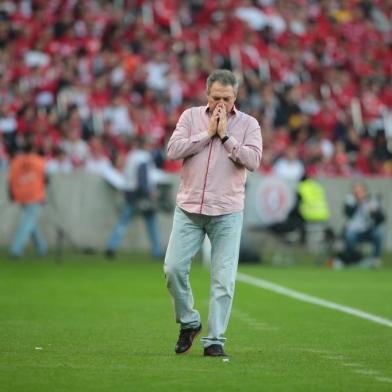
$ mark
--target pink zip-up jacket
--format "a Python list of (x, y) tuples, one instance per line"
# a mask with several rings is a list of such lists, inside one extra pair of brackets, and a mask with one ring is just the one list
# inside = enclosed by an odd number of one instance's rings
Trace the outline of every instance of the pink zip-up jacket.
[(214, 216), (242, 211), (244, 207), (246, 169), (252, 171), (260, 167), (262, 152), (262, 139), (260, 126), (255, 118), (234, 108), (228, 117), (227, 130), (228, 140), (223, 144), (218, 136), (210, 138), (207, 132), (210, 118), (208, 106), (186, 109), (181, 116), (167, 146), (167, 158), (174, 160), (183, 159), (180, 187), (177, 196), (177, 205), (187, 212)]

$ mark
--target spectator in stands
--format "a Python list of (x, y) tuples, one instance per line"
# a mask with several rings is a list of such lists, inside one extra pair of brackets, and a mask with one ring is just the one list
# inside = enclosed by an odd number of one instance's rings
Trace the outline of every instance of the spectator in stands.
[(296, 145), (292, 145), (287, 148), (285, 155), (277, 159), (273, 166), (273, 173), (283, 179), (293, 183), (298, 183), (304, 174), (305, 170), (304, 166), (302, 162), (298, 156), (298, 149)]
[(150, 242), (150, 247), (151, 255), (156, 258), (160, 258), (164, 255), (156, 215), (158, 193), (157, 195), (155, 166), (151, 151), (151, 144), (147, 137), (138, 137), (134, 139), (134, 147), (128, 154), (125, 160), (123, 169), (123, 173), (125, 180), (125, 202), (117, 222), (111, 234), (106, 247), (106, 256), (110, 259), (114, 258), (115, 254), (123, 239), (128, 225), (137, 213), (141, 214), (145, 221)]
[(62, 150), (64, 150), (70, 158), (74, 168), (79, 168), (83, 167), (88, 157), (89, 153), (89, 147), (87, 143), (81, 138), (80, 131), (74, 128), (69, 128), (67, 131), (66, 136), (61, 145)]
[(112, 135), (124, 135), (131, 136), (134, 132), (134, 125), (131, 119), (128, 106), (126, 100), (124, 103), (124, 98), (120, 95), (115, 95), (112, 100), (112, 103), (106, 108), (104, 112), (104, 116), (105, 120), (111, 122)]
[(387, 165), (392, 163), (392, 151), (389, 150), (388, 146), (388, 142), (384, 132), (380, 131), (376, 135), (374, 141), (374, 146), (372, 160), (375, 160), (375, 164), (377, 168), (378, 173), (385, 175), (387, 175)]
[(18, 152), (16, 156), (11, 161), (9, 173), (9, 187), (11, 199), (22, 207), (22, 215), (18, 226), (10, 247), (10, 254), (14, 257), (21, 257), (29, 239), (31, 237), (39, 255), (43, 255), (47, 253), (48, 247), (44, 237), (38, 227), (38, 221), (42, 206), (46, 196), (46, 183), (45, 160), (34, 151), (32, 140), (27, 136), (24, 143), (23, 151)]
[(377, 171), (378, 171), (377, 162), (373, 158), (373, 152), (374, 148), (373, 144), (373, 140), (369, 138), (362, 139), (360, 144), (360, 148), (357, 155), (354, 168), (358, 174), (365, 175), (371, 175), (378, 174)]
[(8, 113), (5, 109), (0, 106), (0, 127), (1, 141), (6, 150), (3, 154), (12, 154), (15, 147), (17, 136), (16, 137), (17, 122), (14, 115), (12, 113)]
[(46, 169), (49, 176), (56, 173), (71, 174), (73, 170), (73, 166), (71, 161), (65, 151), (58, 147), (54, 149), (54, 155), (47, 159), (47, 164)]
[(106, 155), (104, 149), (101, 138), (97, 136), (92, 136), (89, 140), (89, 153), (86, 160), (85, 165), (85, 171), (91, 173), (102, 175), (106, 169), (111, 164), (109, 159)]
[[(372, 175), (392, 175), (392, 159), (378, 159), (374, 167), (367, 166), (368, 150), (362, 156), (362, 139), (368, 139), (375, 147), (371, 160), (379, 149), (374, 142), (378, 134), (390, 138), (385, 128), (392, 111), (392, 52), (389, 45), (391, 33), (388, 2), (348, 1), (331, 2), (307, 0), (269, 1), (253, 1), (227, 0), (206, 2), (177, 0), (153, 2), (133, 1), (97, 2), (92, 0), (80, 1), (36, 1), (0, 2), (0, 133), (4, 134), (6, 153), (10, 156), (20, 134), (30, 131), (40, 133), (40, 139), (51, 139), (62, 146), (77, 168), (83, 165), (83, 157), (69, 146), (69, 129), (77, 129), (77, 138), (86, 143), (92, 135), (100, 135), (105, 122), (111, 122), (112, 137), (152, 133), (161, 141), (160, 148), (164, 150), (165, 130), (172, 129), (170, 116), (176, 117), (185, 107), (199, 105), (204, 99), (204, 79), (211, 69), (224, 66), (234, 70), (244, 79), (236, 101), (238, 107), (256, 117), (262, 115), (264, 136), (274, 135), (273, 161), (279, 158), (287, 145), (295, 140), (304, 115), (309, 116), (308, 139), (314, 138), (317, 132), (323, 157), (315, 157), (315, 144), (298, 152), (306, 168), (311, 166), (317, 173), (338, 176), (353, 173)], [(338, 139), (345, 141), (349, 170), (331, 170), (332, 147)], [(37, 120), (50, 111), (60, 118), (58, 126), (42, 127)], [(386, 140), (387, 155), (392, 152), (390, 140)], [(122, 143), (115, 142), (115, 149), (122, 149)], [(40, 140), (39, 145), (48, 146), (45, 140)], [(51, 155), (52, 150), (45, 150), (45, 156)], [(162, 166), (173, 169), (169, 162)], [(62, 134), (55, 128), (63, 128)]]
[[(346, 264), (356, 264), (363, 267), (370, 267), (377, 268), (381, 266), (381, 260), (380, 260), (384, 235), (382, 225), (385, 220), (385, 214), (382, 208), (380, 201), (377, 197), (369, 195), (368, 191), (364, 183), (360, 182), (355, 182), (352, 186), (352, 191), (347, 197), (344, 208), (344, 212), (347, 218), (344, 230), (344, 238), (346, 249), (336, 262), (335, 266), (342, 266), (342, 262)], [(372, 251), (370, 257), (362, 255), (357, 246), (364, 242), (370, 242), (372, 246)]]
[(259, 170), (264, 175), (271, 175), (273, 172), (273, 164), (272, 160), (273, 158), (272, 151), (270, 150), (265, 149), (265, 150), (263, 153), (263, 158), (262, 163)]

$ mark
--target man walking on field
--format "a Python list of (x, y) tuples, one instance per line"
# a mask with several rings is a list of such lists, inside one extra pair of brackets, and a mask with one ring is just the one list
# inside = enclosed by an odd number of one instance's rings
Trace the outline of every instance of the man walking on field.
[(223, 347), (233, 299), (243, 219), (244, 195), (246, 176), (246, 169), (253, 171), (259, 167), (262, 154), (262, 140), (260, 127), (256, 119), (238, 110), (234, 105), (237, 96), (239, 84), (234, 74), (227, 70), (216, 70), (207, 77), (207, 106), (195, 107), (184, 110), (168, 143), (167, 154), (170, 160), (183, 159), (183, 164), (172, 230), (165, 259), (164, 268), (168, 288), (174, 300), (176, 320), (180, 325), (180, 333), (175, 349), (176, 354), (183, 354), (191, 348), (194, 339), (202, 329), (200, 314), (194, 307), (194, 301), (189, 280), (191, 260), (201, 247), (206, 233), (211, 243), (211, 283), (207, 334), (202, 339), (205, 356), (221, 357), (226, 356)]

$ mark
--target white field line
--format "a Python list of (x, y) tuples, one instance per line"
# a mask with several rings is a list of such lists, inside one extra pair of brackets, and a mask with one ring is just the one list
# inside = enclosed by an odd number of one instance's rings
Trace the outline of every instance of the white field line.
[(392, 377), (376, 377), (376, 380), (382, 382), (388, 383), (392, 383)]
[(353, 370), (353, 372), (359, 374), (363, 375), (367, 375), (372, 376), (372, 375), (376, 376), (380, 376), (380, 374), (379, 372), (375, 370), (363, 369), (356, 369), (358, 370)]
[(353, 363), (349, 362), (347, 363), (342, 363), (341, 365), (346, 367), (350, 367), (354, 368), (355, 367), (359, 367), (363, 366), (357, 363)]
[(336, 363), (346, 367), (350, 367), (351, 372), (363, 376), (368, 376), (375, 379), (376, 381), (385, 383), (391, 382), (392, 378), (386, 376), (380, 373), (380, 371), (366, 368), (359, 364), (347, 362), (342, 362), (350, 359), (342, 355), (334, 355), (328, 354), (330, 355), (323, 355), (322, 358), (330, 360)]
[(348, 306), (342, 305), (313, 296), (309, 295), (293, 290), (287, 288), (262, 279), (253, 277), (249, 275), (241, 273), (237, 273), (237, 280), (241, 282), (245, 283), (268, 290), (293, 298), (305, 302), (339, 311), (354, 316), (365, 319), (372, 322), (392, 328), (392, 320), (387, 319)]
[(242, 311), (233, 308), (232, 315), (236, 317), (243, 322), (248, 325), (252, 328), (261, 331), (272, 330), (276, 330), (280, 328), (271, 325), (264, 322), (260, 322), (257, 320), (251, 317), (246, 313)]
[(350, 372), (352, 373), (370, 377), (379, 382), (388, 383), (392, 383), (392, 377), (388, 377), (381, 373), (380, 371), (366, 368), (360, 364), (351, 362), (343, 362), (351, 359), (341, 354), (330, 353), (332, 352), (321, 350), (323, 351), (317, 350), (304, 348), (300, 348), (299, 351), (303, 351), (313, 353), (323, 358), (334, 362), (334, 366), (338, 365), (348, 367)]

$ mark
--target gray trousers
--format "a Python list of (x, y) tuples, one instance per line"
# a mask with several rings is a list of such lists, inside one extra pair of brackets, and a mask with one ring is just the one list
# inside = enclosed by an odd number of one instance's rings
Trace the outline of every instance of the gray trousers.
[(208, 321), (208, 335), (202, 338), (203, 347), (207, 347), (213, 344), (224, 344), (225, 340), (224, 334), (227, 328), (231, 310), (234, 293), (236, 273), (237, 269), (243, 218), (243, 212), (238, 212), (216, 216), (210, 216), (199, 214), (191, 214), (176, 207), (174, 215), (173, 226), (165, 258), (164, 269), (168, 288), (174, 301), (176, 320), (184, 329), (198, 327), (201, 321), (199, 312), (194, 307), (194, 300), (190, 284), (189, 277), (192, 259), (201, 247), (206, 233), (211, 241), (211, 270), (210, 295)]

